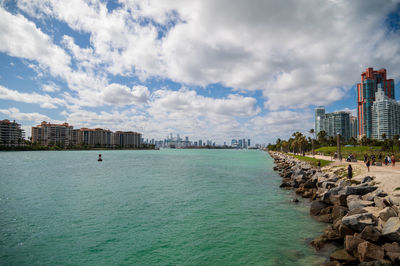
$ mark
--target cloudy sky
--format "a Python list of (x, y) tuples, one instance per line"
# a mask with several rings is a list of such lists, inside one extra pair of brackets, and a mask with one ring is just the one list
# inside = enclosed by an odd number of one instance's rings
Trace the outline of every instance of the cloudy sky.
[(326, 105), (328, 111), (356, 109), (355, 85), (360, 79), (360, 75), (367, 67), (386, 68), (390, 77), (396, 80), (396, 99), (399, 95), (400, 65), (400, 0), (361, 0), (357, 1), (337, 0), (286, 0), (282, 1), (252, 0), (194, 0), (190, 1), (170, 0), (121, 0), (117, 1), (79, 0), (26, 0), (16, 1), (0, 0), (0, 119), (14, 119), (23, 125), (30, 136), (30, 127), (44, 120), (56, 123), (66, 121), (76, 127), (99, 127), (115, 130), (131, 130), (142, 132), (145, 138), (163, 139), (169, 132), (194, 139), (212, 139), (220, 143), (235, 138), (251, 138), (254, 143), (269, 143), (280, 137), (285, 138), (295, 131), (307, 132), (313, 125), (313, 109), (318, 105)]

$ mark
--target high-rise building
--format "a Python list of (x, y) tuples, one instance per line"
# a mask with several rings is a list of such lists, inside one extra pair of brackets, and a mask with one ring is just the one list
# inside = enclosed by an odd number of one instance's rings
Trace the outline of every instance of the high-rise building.
[(316, 129), (315, 127), (316, 136), (320, 131), (324, 131), (328, 134), (326, 135), (334, 137), (338, 134), (342, 136), (345, 141), (349, 140), (351, 136), (350, 119), (350, 113), (343, 111), (339, 111), (331, 113), (325, 113), (325, 108), (321, 106), (315, 109), (316, 124), (315, 122)]
[(248, 144), (247, 142), (248, 147), (251, 147), (251, 143), (249, 138), (248, 140)]
[(356, 139), (358, 138), (358, 121), (357, 117), (353, 116), (350, 116), (350, 137), (352, 137)]
[(395, 134), (400, 134), (400, 104), (393, 99), (387, 96), (380, 86), (379, 88), (372, 106), (372, 138), (380, 140), (383, 140), (382, 136), (384, 133), (387, 139), (392, 139)]
[(31, 131), (32, 138), (32, 142), (44, 146), (58, 145), (59, 146), (71, 146), (78, 141), (72, 137), (76, 136), (73, 132), (73, 126), (71, 126), (67, 123), (59, 124), (51, 124), (44, 121), (40, 124), (35, 127), (32, 127), (32, 133)]
[(21, 129), (21, 125), (15, 122), (16, 121), (11, 122), (8, 120), (1, 120), (0, 123), (0, 145), (7, 146), (17, 146), (23, 144), (24, 135), (24, 131), (25, 130)]
[(204, 145), (203, 144), (202, 140), (199, 140), (199, 145), (200, 147)]
[(395, 99), (395, 94), (394, 79), (387, 79), (386, 73), (386, 69), (382, 69), (374, 71), (373, 68), (367, 68), (366, 71), (361, 74), (361, 83), (357, 84), (358, 101), (358, 134), (359, 138), (366, 136), (367, 138), (371, 138), (373, 129), (372, 120), (372, 106), (379, 88), (381, 88), (383, 92), (387, 97), (391, 99)]

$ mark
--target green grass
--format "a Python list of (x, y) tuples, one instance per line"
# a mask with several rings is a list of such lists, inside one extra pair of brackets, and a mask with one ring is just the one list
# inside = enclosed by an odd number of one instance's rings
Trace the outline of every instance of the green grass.
[(396, 191), (400, 190), (400, 187), (398, 187), (393, 190)]
[(290, 154), (290, 156), (294, 157), (300, 160), (308, 162), (312, 165), (316, 167), (317, 167), (319, 160), (321, 163), (321, 167), (323, 167), (330, 164), (331, 162), (332, 161), (322, 160), (321, 158), (321, 160), (309, 157), (302, 156), (298, 155), (294, 155)]
[[(381, 151), (382, 147), (378, 146), (368, 147), (370, 146), (358, 146), (354, 147), (341, 147), (342, 158), (345, 159), (347, 158), (349, 154), (353, 154), (358, 160), (364, 160), (364, 154), (368, 154), (370, 157), (373, 153), (377, 158), (380, 153), (384, 156), (388, 154), (392, 154), (391, 152), (385, 151)], [(333, 147), (322, 147), (314, 151), (318, 154), (322, 154), (326, 156), (331, 156), (337, 151), (337, 147), (335, 146), (331, 146)], [(397, 159), (399, 155), (400, 154), (397, 154)]]

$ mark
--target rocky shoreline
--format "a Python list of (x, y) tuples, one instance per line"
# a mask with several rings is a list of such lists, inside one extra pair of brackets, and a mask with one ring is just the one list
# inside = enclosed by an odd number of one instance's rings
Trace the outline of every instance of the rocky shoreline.
[(294, 189), (302, 198), (311, 198), (310, 214), (319, 221), (329, 224), (322, 235), (313, 240), (310, 244), (318, 250), (326, 244), (334, 242), (344, 246), (343, 248), (335, 251), (331, 254), (329, 260), (325, 265), (400, 265), (400, 227), (400, 198), (389, 195), (377, 186), (372, 177), (366, 176), (359, 182), (338, 177), (334, 174), (328, 174), (316, 169), (309, 164), (286, 154), (277, 152), (269, 152), (275, 163), (274, 171), (278, 171), (283, 180), (280, 187), (284, 189)]

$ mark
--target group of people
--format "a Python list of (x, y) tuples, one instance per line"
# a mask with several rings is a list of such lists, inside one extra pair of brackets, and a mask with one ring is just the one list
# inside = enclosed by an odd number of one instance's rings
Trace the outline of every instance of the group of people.
[[(393, 153), (391, 156), (389, 154), (383, 158), (382, 154), (380, 153), (378, 156), (378, 161), (388, 166), (388, 165), (392, 164), (393, 168), (395, 165), (396, 159)], [(367, 153), (364, 156), (364, 162), (366, 165), (368, 169), (369, 172), (370, 170), (369, 166), (370, 167), (372, 165), (376, 165), (376, 157), (373, 153), (370, 158)]]

